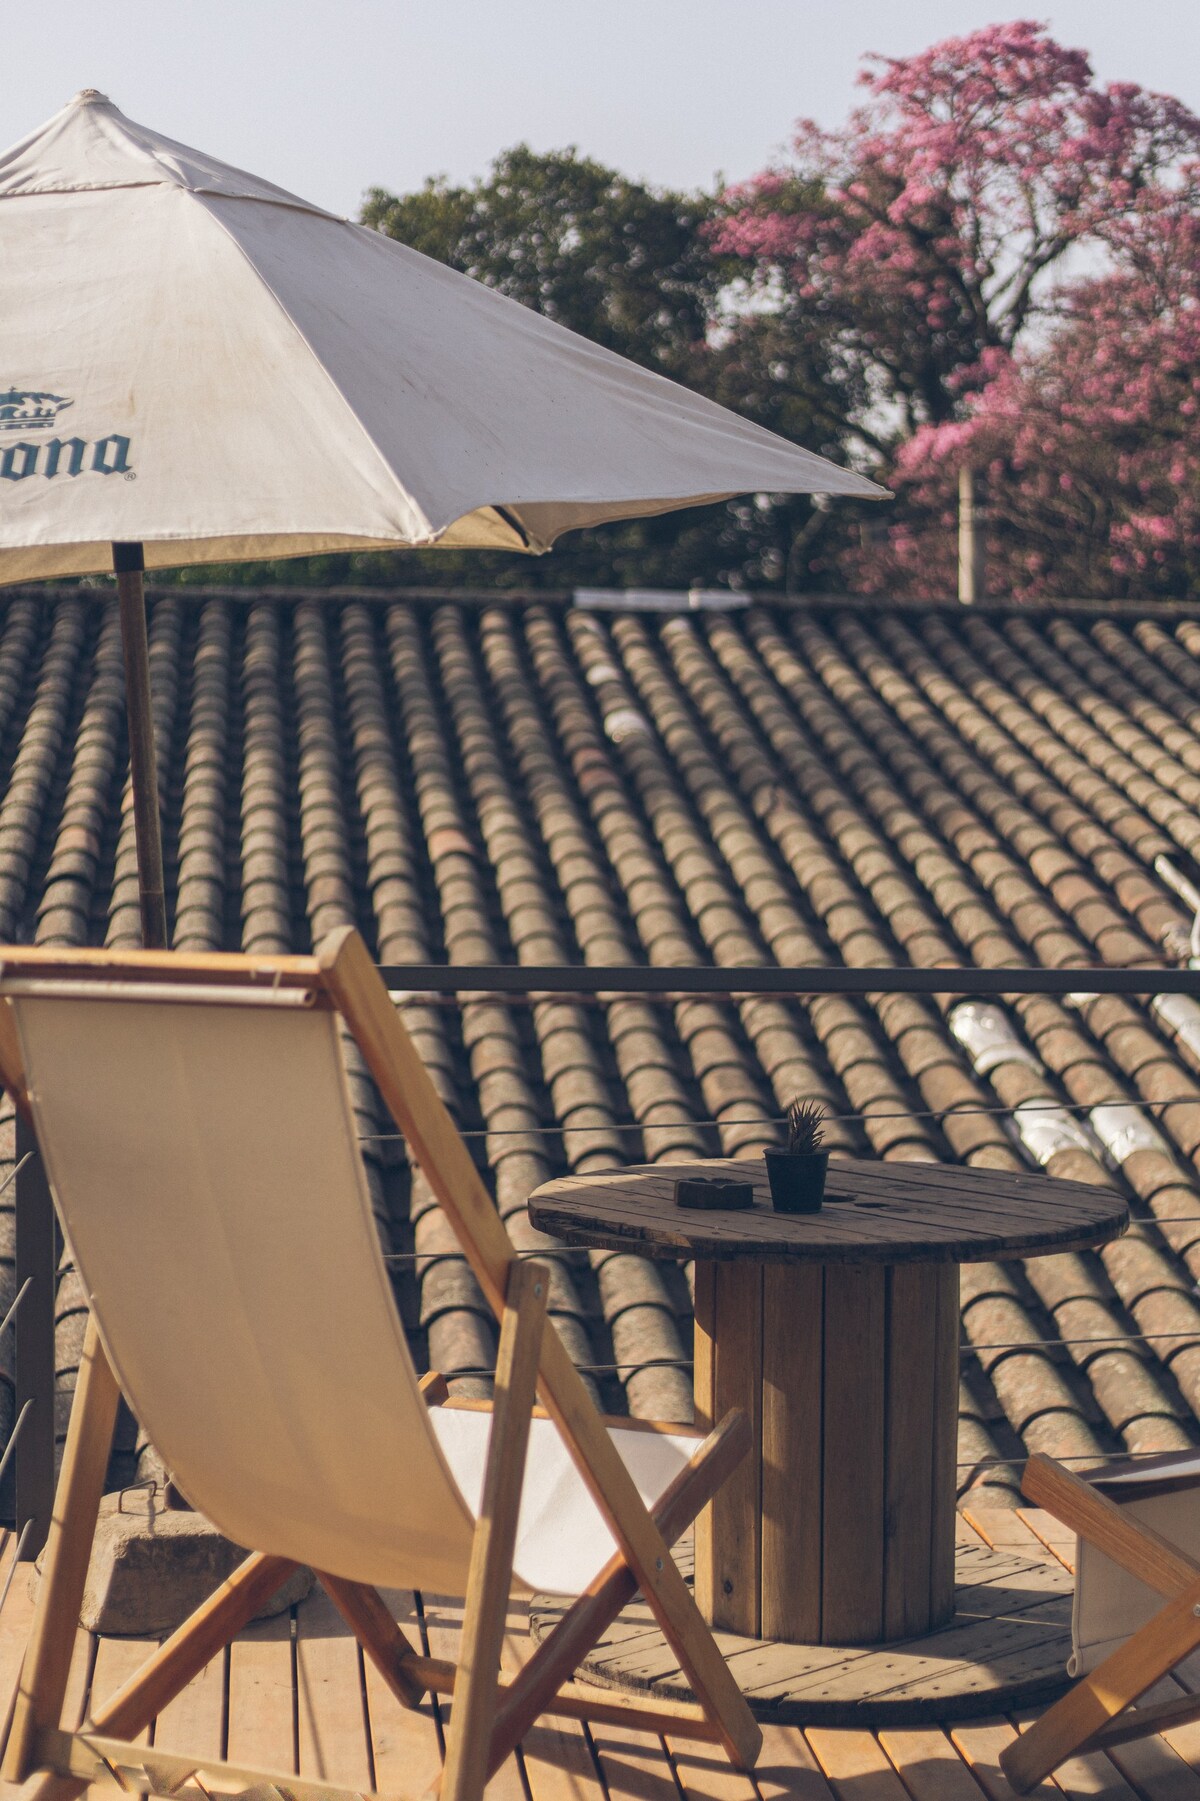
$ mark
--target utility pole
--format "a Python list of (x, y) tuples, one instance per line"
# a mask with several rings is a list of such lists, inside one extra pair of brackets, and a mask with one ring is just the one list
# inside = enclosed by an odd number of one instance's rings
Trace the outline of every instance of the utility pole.
[(983, 597), (984, 583), (984, 510), (976, 504), (975, 471), (968, 466), (963, 466), (959, 473), (958, 556), (958, 598), (965, 604), (972, 604)]

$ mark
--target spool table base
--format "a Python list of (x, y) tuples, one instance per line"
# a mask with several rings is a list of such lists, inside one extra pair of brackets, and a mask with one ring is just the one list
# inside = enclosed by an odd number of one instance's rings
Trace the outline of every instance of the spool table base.
[[(717, 1630), (716, 1641), (758, 1719), (782, 1724), (874, 1727), (941, 1723), (1043, 1705), (1067, 1690), (1072, 1576), (1046, 1553), (990, 1549), (976, 1539), (957, 1546), (955, 1610), (942, 1627), (886, 1645), (844, 1647), (773, 1642)], [(620, 1616), (578, 1671), (578, 1679), (663, 1701), (692, 1698), (648, 1607), (639, 1596)], [(529, 1605), (533, 1638), (546, 1637), (569, 1603), (561, 1597), (535, 1596)], [(692, 1541), (683, 1540), (675, 1556), (689, 1582), (693, 1574)]]

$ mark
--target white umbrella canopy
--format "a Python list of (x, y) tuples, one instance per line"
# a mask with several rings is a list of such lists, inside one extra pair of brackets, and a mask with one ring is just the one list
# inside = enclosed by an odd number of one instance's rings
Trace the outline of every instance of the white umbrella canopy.
[(566, 530), (760, 490), (879, 496), (884, 491), (414, 251), (130, 122), (103, 96), (88, 90), (0, 160), (0, 582), (110, 569), (112, 540), (143, 542), (148, 567), (393, 546), (545, 550)]
[(129, 693), (131, 755), (147, 942), (165, 942), (141, 568), (401, 546), (545, 551), (566, 530), (762, 491), (885, 497), (887, 491), (576, 335), (431, 259), (130, 121), (103, 95), (87, 89), (40, 129), (0, 156), (0, 583), (118, 569)]

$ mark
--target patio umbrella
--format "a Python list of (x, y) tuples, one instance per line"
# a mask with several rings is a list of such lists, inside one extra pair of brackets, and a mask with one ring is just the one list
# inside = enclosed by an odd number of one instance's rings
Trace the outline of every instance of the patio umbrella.
[(143, 568), (403, 546), (545, 551), (567, 530), (762, 491), (884, 496), (885, 490), (603, 349), (419, 253), (130, 121), (103, 95), (88, 89), (0, 161), (0, 583), (115, 570), (121, 609), (143, 930), (147, 944), (166, 943), (160, 828), (150, 718)]

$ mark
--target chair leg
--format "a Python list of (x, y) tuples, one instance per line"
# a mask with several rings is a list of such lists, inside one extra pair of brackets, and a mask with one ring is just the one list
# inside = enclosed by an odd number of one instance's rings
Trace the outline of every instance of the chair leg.
[(0, 1777), (7, 1783), (22, 1783), (35, 1766), (37, 1738), (43, 1729), (59, 1727), (92, 1546), (112, 1442), (120, 1392), (99, 1338), (94, 1318), (89, 1318), (47, 1543), (44, 1570), (32, 1631), (23, 1664), (13, 1719)]
[[(637, 1590), (637, 1578), (619, 1551), (569, 1608), (551, 1634), (540, 1645), (507, 1690), (497, 1711), (487, 1772), (491, 1775), (543, 1711), (553, 1711), (554, 1696)], [(665, 1544), (670, 1548), (750, 1450), (751, 1436), (747, 1415), (735, 1409), (713, 1430), (661, 1497), (652, 1516)], [(696, 1729), (690, 1711), (681, 1709), (675, 1729), (688, 1734)], [(709, 1733), (719, 1741), (720, 1731), (715, 1722), (708, 1721)]]
[(500, 1655), (509, 1593), (523, 1478), (548, 1298), (549, 1274), (544, 1265), (515, 1262), (510, 1272), (497, 1359), (495, 1399), (482, 1498), (472, 1550), (459, 1667), (455, 1682), (440, 1801), (482, 1801), (496, 1705)]
[(1001, 1754), (1000, 1764), (1008, 1780), (1019, 1793), (1027, 1793), (1058, 1765), (1103, 1731), (1104, 1727), (1200, 1644), (1200, 1579), (1196, 1579), (1160, 1610), (1158, 1614), (1085, 1677)]
[(1023, 1495), (1036, 1506), (1044, 1508), (1111, 1559), (1167, 1599), (1173, 1598), (1183, 1586), (1200, 1574), (1200, 1564), (1144, 1522), (1134, 1518), (1083, 1479), (1042, 1453), (1029, 1458), (1021, 1481)]
[(376, 1589), (366, 1584), (342, 1579), (323, 1571), (315, 1571), (318, 1579), (398, 1700), (407, 1708), (416, 1708), (428, 1690), (427, 1683), (413, 1674), (413, 1665), (418, 1655), (395, 1621)]

